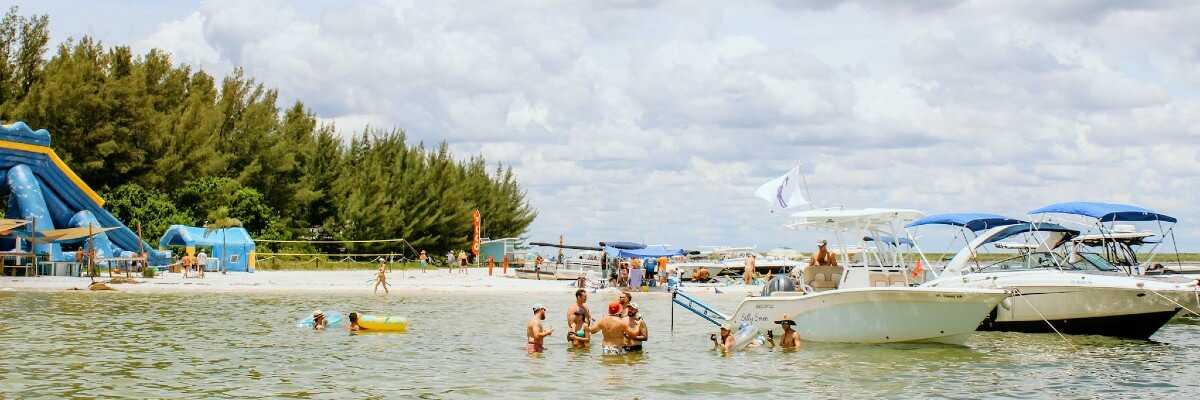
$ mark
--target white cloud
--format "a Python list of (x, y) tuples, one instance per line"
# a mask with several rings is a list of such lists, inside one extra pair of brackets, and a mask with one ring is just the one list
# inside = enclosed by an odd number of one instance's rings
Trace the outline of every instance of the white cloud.
[(810, 172), (812, 198), (826, 205), (915, 207), (932, 211), (985, 210), (1017, 214), (1054, 201), (1085, 199), (1134, 202), (1179, 215), (1182, 244), (1200, 247), (1200, 230), (1186, 222), (1200, 220), (1200, 195), (1192, 189), (1200, 175), (1200, 27), (1200, 7), (1184, 2), (1067, 1), (1056, 4), (938, 0), (912, 2), (817, 0), (700, 6), (681, 1), (507, 2), (432, 2), (383, 1), (324, 6), (278, 2), (209, 2), (180, 20), (158, 22), (158, 30), (137, 43), (137, 48), (162, 47), (180, 60), (222, 73), (241, 65), (249, 75), (281, 90), (284, 100), (300, 99), (347, 134), (364, 126), (403, 127), (416, 140), (450, 142), (456, 153), (477, 153), (514, 167), (541, 215), (530, 232), (535, 238), (565, 233), (570, 241), (628, 239), (685, 245), (744, 244), (806, 246), (816, 234), (786, 231), (751, 194), (755, 185), (801, 160)]

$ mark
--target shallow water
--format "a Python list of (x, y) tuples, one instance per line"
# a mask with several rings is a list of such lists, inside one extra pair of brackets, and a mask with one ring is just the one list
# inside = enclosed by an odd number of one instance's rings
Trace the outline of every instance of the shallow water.
[[(674, 336), (670, 332), (670, 302), (664, 294), (636, 294), (652, 333), (644, 355), (615, 357), (567, 350), (562, 334), (571, 294), (488, 294), (432, 293), (403, 296), (304, 294), (139, 294), (82, 292), (36, 293), (0, 293), (0, 398), (116, 397), (121, 398), (557, 398), (697, 398), (742, 397), (769, 398), (896, 397), (916, 398), (1043, 397), (1073, 398), (1120, 397), (1175, 397), (1197, 392), (1200, 354), (1200, 324), (1170, 323), (1149, 342), (1073, 336), (1074, 349), (1052, 334), (977, 333), (965, 347), (934, 345), (890, 345), (868, 346), (807, 344), (800, 352), (755, 351), (723, 357), (710, 350), (710, 325), (677, 309)], [(315, 308), (408, 316), (411, 332), (350, 335), (343, 331), (315, 332), (294, 328), (295, 321)], [(524, 324), (535, 301), (550, 307), (546, 325), (556, 329), (543, 356), (529, 357), (523, 352)], [(739, 295), (699, 296), (727, 310), (735, 308)], [(593, 309), (615, 298), (615, 293), (592, 294)]]

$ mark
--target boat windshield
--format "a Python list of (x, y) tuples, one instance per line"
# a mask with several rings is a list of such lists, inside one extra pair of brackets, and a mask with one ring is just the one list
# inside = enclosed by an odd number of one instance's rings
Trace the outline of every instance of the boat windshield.
[(1033, 252), (1000, 261), (977, 269), (978, 272), (992, 272), (1047, 269), (1057, 269), (1077, 271), (1097, 271), (1108, 272), (1117, 271), (1116, 267), (1099, 255), (1094, 253), (1079, 253), (1079, 258), (1075, 260), (1068, 260), (1061, 256), (1047, 252)]

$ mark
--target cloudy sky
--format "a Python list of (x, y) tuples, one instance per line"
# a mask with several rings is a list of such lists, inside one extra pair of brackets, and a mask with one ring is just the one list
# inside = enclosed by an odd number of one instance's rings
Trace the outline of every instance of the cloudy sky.
[(755, 187), (799, 162), (806, 171), (813, 203), (824, 206), (915, 208), (931, 212), (985, 210), (1016, 215), (1052, 202), (1083, 199), (1136, 203), (1178, 216), (1180, 246), (1200, 250), (1200, 22), (1200, 3), (1185, 1), (1009, 1), (910, 0), (719, 2), (631, 0), (552, 2), (462, 1), (318, 1), (104, 2), (100, 5), (18, 0), (24, 13), (49, 13), (55, 42), (87, 34), (109, 43), (168, 50), (176, 60), (222, 74), (239, 65), (255, 78), (279, 89), (286, 100), (300, 99), (346, 135), (364, 126), (401, 127), (423, 142), (448, 141), (459, 155), (478, 153), (514, 167), (540, 214), (529, 235), (538, 240), (565, 234), (568, 241), (631, 240), (691, 246), (714, 244), (810, 247), (818, 233), (789, 231), (752, 193)]

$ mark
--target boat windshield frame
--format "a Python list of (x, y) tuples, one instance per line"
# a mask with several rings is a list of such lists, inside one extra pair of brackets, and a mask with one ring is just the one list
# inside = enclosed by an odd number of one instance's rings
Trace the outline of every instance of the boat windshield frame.
[[(1108, 262), (1100, 254), (1089, 252), (1077, 253), (1079, 258), (1073, 262), (1057, 253), (1045, 251), (1039, 251), (1020, 254), (979, 267), (971, 267), (972, 273), (982, 273), (1020, 271), (1054, 270), (1107, 273), (1120, 271), (1120, 269)], [(1031, 266), (1030, 260), (1036, 258), (1038, 266)]]

